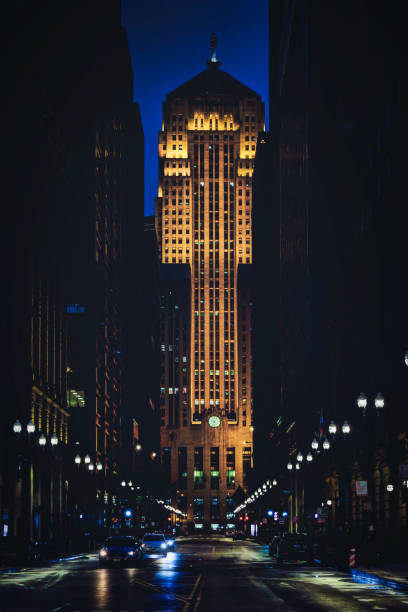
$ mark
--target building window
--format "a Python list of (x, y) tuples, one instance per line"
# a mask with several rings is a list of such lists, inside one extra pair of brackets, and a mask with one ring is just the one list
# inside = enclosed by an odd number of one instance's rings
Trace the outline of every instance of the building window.
[(210, 481), (211, 479), (210, 485), (211, 489), (219, 489), (219, 447), (212, 447), (210, 453)]
[(211, 505), (210, 509), (211, 515), (211, 519), (218, 519), (219, 517), (219, 498), (217, 497), (211, 497)]
[(251, 468), (251, 447), (244, 447), (243, 452), (243, 485), (244, 487), (248, 487), (248, 479)]
[(194, 520), (201, 520), (203, 519), (204, 511), (204, 499), (200, 497), (196, 497), (198, 498), (194, 498), (194, 503), (193, 501), (194, 507)]
[(226, 500), (226, 518), (229, 519), (234, 519), (235, 517), (233, 511), (235, 507), (235, 504), (232, 498), (231, 497), (227, 497)]
[(178, 452), (178, 489), (187, 489), (187, 447), (179, 447)]
[(235, 489), (235, 447), (227, 448), (226, 462), (227, 466), (226, 480), (227, 488), (231, 489)]
[(200, 489), (204, 488), (204, 483), (203, 460), (203, 447), (196, 447), (194, 450), (194, 489)]

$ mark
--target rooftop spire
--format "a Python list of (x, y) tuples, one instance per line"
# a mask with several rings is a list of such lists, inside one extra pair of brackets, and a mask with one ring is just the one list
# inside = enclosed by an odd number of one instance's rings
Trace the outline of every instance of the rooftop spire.
[(208, 67), (211, 68), (217, 67), (221, 64), (217, 60), (216, 54), (217, 40), (215, 33), (212, 33), (210, 40), (211, 56), (211, 58), (208, 63)]
[(211, 52), (211, 61), (213, 62), (217, 62), (216, 55), (217, 39), (215, 33), (212, 33), (210, 40)]

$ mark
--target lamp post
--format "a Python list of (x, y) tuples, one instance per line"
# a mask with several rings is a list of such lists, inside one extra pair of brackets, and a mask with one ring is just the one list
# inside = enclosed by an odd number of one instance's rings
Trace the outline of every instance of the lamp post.
[(15, 497), (20, 501), (20, 505), (13, 504), (13, 532), (17, 535), (21, 535), (22, 539), (21, 560), (27, 560), (30, 556), (30, 542), (33, 537), (33, 522), (32, 518), (33, 510), (33, 488), (32, 484), (34, 479), (33, 436), (35, 429), (34, 423), (30, 420), (26, 423), (25, 429), (18, 418), (12, 426), (12, 431), (16, 435), (17, 443), (17, 463), (16, 486)]
[(361, 392), (358, 397), (356, 401), (357, 401), (357, 405), (358, 407), (361, 411), (363, 416), (365, 416), (366, 412), (367, 404), (367, 398), (363, 392)]
[[(374, 466), (370, 460), (374, 453), (378, 439), (379, 430), (378, 423), (378, 418), (384, 414), (385, 400), (382, 393), (378, 392), (373, 401), (375, 412), (370, 408), (370, 404), (367, 397), (364, 393), (360, 393), (357, 399), (357, 405), (363, 418), (361, 425), (361, 434), (359, 438), (361, 445), (359, 463), (363, 473), (365, 472), (368, 485), (368, 511), (373, 514), (375, 502), (379, 503), (379, 499), (374, 497)], [(366, 519), (360, 504), (360, 510), (359, 515), (363, 523)], [(363, 432), (363, 420), (365, 424)], [(371, 517), (370, 522), (374, 519)]]

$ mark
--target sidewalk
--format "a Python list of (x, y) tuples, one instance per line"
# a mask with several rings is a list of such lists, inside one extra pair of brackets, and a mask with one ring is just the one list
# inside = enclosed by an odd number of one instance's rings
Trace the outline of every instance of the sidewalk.
[(371, 582), (398, 589), (408, 592), (408, 564), (385, 564), (380, 567), (375, 567), (369, 568), (363, 567), (359, 567), (355, 569), (350, 569), (350, 575), (363, 581)]
[(48, 559), (37, 562), (27, 562), (23, 564), (13, 566), (3, 565), (2, 566), (0, 562), (0, 574), (13, 573), (26, 570), (31, 569), (38, 567), (42, 567), (55, 564), (61, 562), (70, 560), (83, 559), (94, 553), (66, 553), (62, 554), (54, 559)]

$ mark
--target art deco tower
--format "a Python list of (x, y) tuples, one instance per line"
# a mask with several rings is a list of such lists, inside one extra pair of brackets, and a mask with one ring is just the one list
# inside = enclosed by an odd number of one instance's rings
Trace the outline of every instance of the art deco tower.
[(259, 95), (220, 69), (215, 54), (215, 36), (211, 38), (212, 56), (205, 70), (167, 95), (163, 108), (163, 125), (159, 137), (159, 191), (156, 203), (156, 226), (162, 266), (161, 319), (162, 378), (161, 387), (161, 441), (163, 460), (168, 467), (174, 495), (172, 503), (185, 513), (188, 521), (200, 526), (222, 523), (232, 517), (233, 503), (231, 497), (238, 486), (246, 488), (246, 479), (252, 462), (251, 323), (250, 269), (252, 258), (251, 216), (253, 164), (258, 133), (264, 129), (264, 106)]

